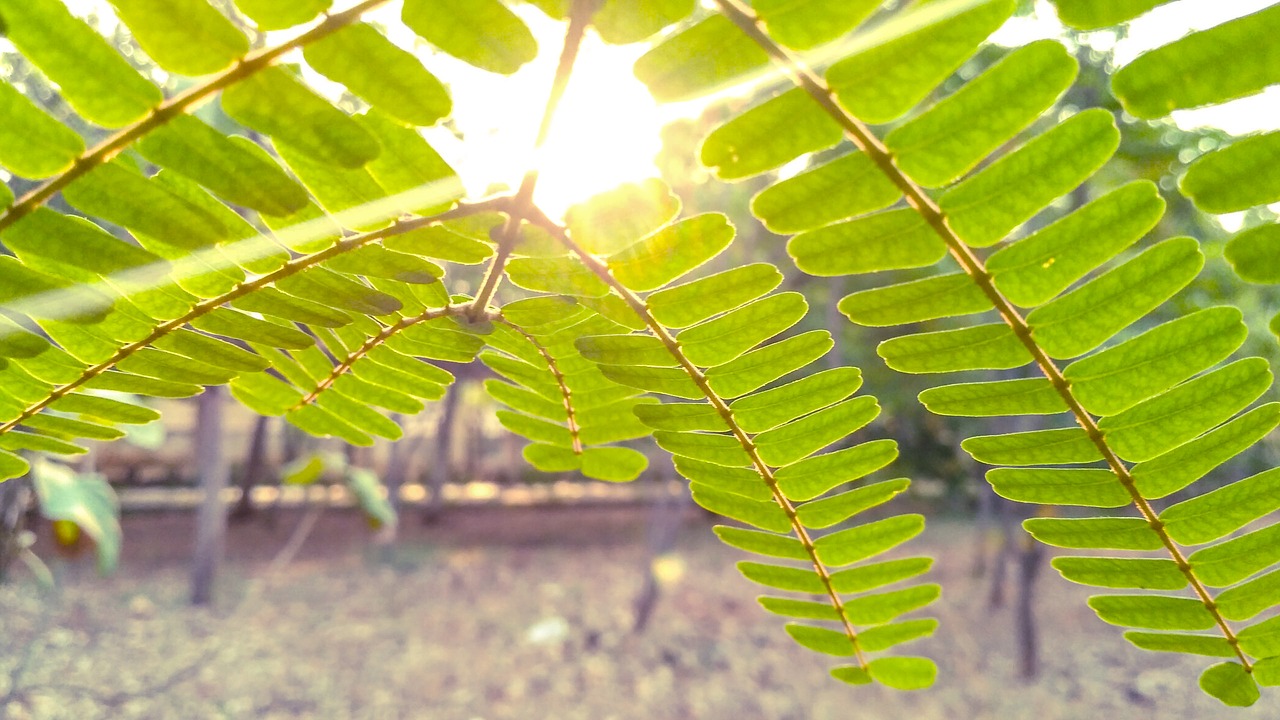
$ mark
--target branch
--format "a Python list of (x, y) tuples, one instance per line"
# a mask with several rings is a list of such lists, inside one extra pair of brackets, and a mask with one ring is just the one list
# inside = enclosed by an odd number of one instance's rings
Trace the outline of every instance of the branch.
[(583, 445), (580, 438), (580, 429), (577, 422), (575, 409), (572, 403), (572, 391), (568, 388), (564, 374), (560, 371), (558, 362), (534, 336), (518, 326), (498, 316), (495, 320), (510, 328), (521, 335), (533, 345), (547, 364), (549, 369), (558, 385), (567, 417), (567, 425), (571, 440), (574, 453), (580, 456), (583, 452)]
[(586, 251), (571, 238), (565, 228), (540, 213), (529, 219), (550, 232), (591, 271), (620, 295), (636, 315), (662, 343), (726, 423), (790, 522), (793, 532), (805, 550), (852, 645), (854, 656), (859, 666), (865, 670), (868, 664), (860, 645), (859, 636), (845, 610), (839, 594), (832, 584), (830, 572), (818, 557), (815, 545), (807, 530), (799, 520), (794, 506), (781, 490), (773, 471), (761, 458), (751, 438), (738, 424), (727, 402), (712, 389), (704, 373), (684, 354), (675, 338), (653, 316), (644, 300), (613, 277), (606, 263)]
[(122, 347), (106, 360), (86, 368), (79, 377), (52, 390), (47, 396), (24, 409), (17, 417), (0, 425), (0, 435), (4, 434), (93, 378), (109, 370), (118, 363), (162, 338), (231, 301), (250, 294), (279, 280), (288, 277), (327, 260), (381, 239), (398, 235), (436, 223), (504, 207), (508, 199), (502, 197), (478, 203), (461, 205), (438, 215), (400, 221), (386, 228), (343, 238), (326, 250), (292, 260), (271, 273), (241, 283), (224, 294), (203, 301), (195, 305), (185, 314), (156, 326), (146, 337)]
[(1233, 649), (1246, 671), (1251, 671), (1252, 665), (1239, 646), (1235, 633), (1218, 609), (1210, 593), (1193, 571), (1182, 551), (1168, 534), (1154, 509), (1138, 490), (1129, 469), (1107, 443), (1095, 419), (1075, 398), (1062, 371), (1035, 341), (1029, 324), (1016, 308), (996, 287), (981, 258), (950, 228), (942, 211), (925, 190), (897, 167), (891, 153), (869, 127), (838, 104), (831, 89), (807, 66), (768, 36), (755, 16), (738, 0), (715, 0), (722, 12), (763, 49), (789, 74), (795, 84), (805, 90), (844, 131), (845, 135), (874, 162), (880, 171), (902, 191), (907, 202), (945, 243), (951, 255), (978, 286), (1032, 357), (1036, 365), (1053, 386), (1129, 495), (1134, 505), (1156, 534)]
[(159, 104), (142, 120), (119, 131), (85, 152), (64, 172), (47, 180), (26, 194), (0, 215), (0, 232), (49, 200), (56, 193), (174, 117), (192, 110), (210, 98), (214, 93), (249, 77), (272, 65), (287, 53), (328, 36), (360, 19), (363, 14), (383, 4), (388, 0), (365, 0), (349, 9), (329, 16), (306, 32), (279, 45), (242, 58), (229, 69)]

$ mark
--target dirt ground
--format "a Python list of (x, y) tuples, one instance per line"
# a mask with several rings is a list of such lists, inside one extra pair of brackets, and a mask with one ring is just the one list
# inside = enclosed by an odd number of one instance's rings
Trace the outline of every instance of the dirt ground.
[(939, 557), (931, 577), (946, 589), (932, 613), (943, 621), (939, 634), (909, 648), (937, 659), (942, 673), (935, 688), (914, 694), (845, 686), (825, 676), (831, 662), (796, 646), (754, 601), (755, 590), (732, 567), (739, 554), (715, 542), (706, 518), (692, 517), (679, 538), (679, 562), (663, 566), (669, 581), (646, 633), (629, 632), (645, 565), (647, 510), (485, 509), (463, 511), (428, 529), (407, 517), (394, 563), (375, 562), (368, 531), (356, 515), (332, 511), (321, 517), (303, 550), (280, 572), (262, 577), (301, 516), (292, 514), (233, 527), (215, 604), (210, 608), (189, 607), (186, 567), (194, 518), (181, 514), (127, 517), (125, 554), (120, 572), (103, 580), (85, 559), (56, 566), (62, 590), (43, 594), (24, 571), (0, 589), (0, 718), (423, 718), (433, 720), (651, 720), (691, 718), (713, 720), (939, 719), (1280, 718), (1275, 694), (1246, 711), (1227, 710), (1199, 692), (1195, 681), (1205, 661), (1136, 651), (1092, 615), (1083, 602), (1087, 593), (1046, 570), (1037, 586), (1043, 670), (1034, 682), (1017, 679), (1011, 612), (987, 609), (988, 580), (972, 577), (974, 530), (966, 523), (934, 521), (914, 549)]

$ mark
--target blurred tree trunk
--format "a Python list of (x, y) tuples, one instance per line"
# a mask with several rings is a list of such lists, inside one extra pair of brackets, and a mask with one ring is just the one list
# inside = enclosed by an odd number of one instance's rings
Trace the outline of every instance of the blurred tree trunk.
[(443, 402), (443, 407), (435, 432), (435, 448), (426, 473), (427, 485), (427, 496), (423, 514), (423, 523), (430, 524), (437, 522), (443, 511), (443, 488), (450, 478), (451, 470), (451, 459), (455, 426), (458, 421), (458, 409), (461, 392), (461, 384), (457, 383), (447, 389)]
[(1033, 601), (1035, 582), (1043, 563), (1044, 550), (1041, 545), (1024, 532), (1019, 539), (1018, 576), (1018, 596), (1015, 608), (1015, 623), (1018, 641), (1020, 675), (1025, 679), (1034, 678), (1038, 672), (1038, 643)]
[(241, 493), (239, 500), (229, 516), (231, 521), (243, 521), (249, 519), (255, 512), (251, 497), (253, 489), (264, 480), (266, 472), (266, 452), (271, 418), (267, 416), (258, 416), (255, 421), (248, 452), (245, 462), (240, 483)]
[(198, 514), (192, 570), (192, 604), (202, 605), (210, 602), (217, 568), (223, 554), (227, 514), (222, 495), (229, 482), (229, 464), (223, 449), (223, 388), (207, 387), (199, 398), (194, 441), (194, 453), (200, 486), (204, 495)]

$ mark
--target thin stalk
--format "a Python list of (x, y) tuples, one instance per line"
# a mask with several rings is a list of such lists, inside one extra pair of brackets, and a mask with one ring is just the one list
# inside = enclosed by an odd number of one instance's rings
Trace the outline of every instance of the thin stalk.
[(527, 169), (515, 197), (508, 219), (494, 238), (498, 246), (495, 257), (486, 270), (482, 283), (466, 314), (473, 322), (488, 311), (488, 305), (503, 278), (506, 264), (519, 238), (520, 225), (529, 212), (539, 175), (537, 156), (547, 139), (557, 110), (572, 74), (588, 24), (597, 6), (597, 0), (575, 0), (559, 60), (534, 144), (535, 165)]
[(366, 13), (387, 2), (387, 0), (365, 0), (347, 10), (330, 15), (311, 29), (281, 44), (241, 58), (229, 68), (161, 103), (140, 121), (117, 132), (83, 153), (66, 171), (47, 180), (21, 197), (0, 216), (0, 232), (51, 199), (56, 193), (177, 115), (190, 111), (210, 98), (214, 93), (249, 77), (272, 65), (291, 50), (309, 45), (357, 21)]
[(677, 340), (653, 316), (644, 300), (614, 278), (604, 262), (582, 249), (568, 234), (566, 229), (543, 215), (530, 218), (545, 228), (559, 239), (585, 266), (617, 292), (667, 349), (725, 422), (749, 458), (756, 471), (766, 483), (775, 500), (787, 516), (794, 534), (801, 543), (815, 570), (852, 646), (855, 659), (860, 668), (865, 670), (868, 664), (860, 644), (857, 632), (844, 609), (843, 603), (831, 580), (831, 575), (825, 564), (819, 559), (814, 542), (804, 525), (799, 521), (795, 507), (780, 489), (772, 468), (763, 461), (750, 437), (737, 423), (727, 402), (712, 389), (705, 375), (682, 351)]
[(574, 454), (581, 455), (583, 451), (583, 445), (580, 438), (580, 429), (577, 421), (575, 408), (572, 403), (572, 391), (568, 388), (565, 376), (559, 368), (559, 364), (549, 352), (534, 336), (518, 326), (498, 316), (495, 321), (507, 326), (521, 335), (533, 345), (546, 363), (558, 386), (567, 418), (567, 427), (570, 434)]
[(198, 303), (183, 315), (158, 325), (145, 337), (122, 347), (110, 357), (85, 369), (79, 377), (52, 390), (47, 396), (27, 407), (15, 418), (0, 425), (0, 435), (2, 435), (117, 364), (160, 339), (229, 302), (250, 294), (279, 280), (293, 275), (324, 261), (384, 238), (398, 235), (439, 222), (466, 216), (503, 206), (508, 198), (498, 198), (480, 203), (462, 205), (438, 215), (400, 221), (386, 228), (347, 237), (323, 251), (294, 259), (272, 272), (238, 284), (226, 293)]
[(951, 255), (978, 286), (1029, 353), (1036, 365), (1053, 386), (1131, 498), (1133, 504), (1156, 534), (1195, 593), (1211, 615), (1245, 669), (1251, 672), (1252, 664), (1239, 646), (1237, 635), (1219, 611), (1208, 589), (1195, 574), (1181, 549), (1166, 532), (1158, 514), (1138, 490), (1129, 469), (1108, 444), (1095, 419), (1074, 396), (1062, 371), (1033, 338), (1030, 325), (1018, 310), (996, 287), (982, 260), (950, 227), (943, 212), (925, 190), (897, 167), (892, 154), (868, 126), (848, 112), (837, 102), (832, 91), (818, 75), (769, 37), (753, 14), (737, 0), (716, 0), (723, 13), (773, 58), (799, 87), (803, 88), (842, 128), (849, 139), (874, 162), (880, 171), (902, 191), (908, 204), (918, 213), (945, 243)]
[(437, 318), (462, 315), (464, 306), (448, 305), (442, 308), (430, 308), (417, 315), (403, 318), (395, 323), (386, 327), (375, 335), (367, 339), (364, 343), (336, 365), (327, 377), (320, 381), (308, 394), (292, 407), (289, 411), (296, 410), (315, 401), (318, 396), (330, 387), (359, 360), (400, 332), (415, 325)]

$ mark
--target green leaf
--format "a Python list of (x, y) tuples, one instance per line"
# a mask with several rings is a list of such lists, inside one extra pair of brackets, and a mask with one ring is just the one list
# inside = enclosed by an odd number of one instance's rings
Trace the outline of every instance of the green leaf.
[(1171, 0), (1054, 0), (1059, 18), (1065, 25), (1080, 30), (1096, 30), (1131, 20)]
[(927, 187), (939, 187), (955, 180), (1032, 123), (1038, 116), (1049, 108), (1077, 76), (1077, 63), (1061, 44), (1052, 40), (1040, 40), (1015, 50), (953, 94), (885, 136), (885, 144), (894, 155), (898, 165), (907, 175)]
[(1242, 535), (1222, 543), (1193, 552), (1188, 560), (1196, 574), (1206, 584), (1216, 587), (1230, 586), (1268, 567), (1280, 559), (1280, 545), (1276, 542), (1280, 534), (1280, 525), (1273, 525)]
[(877, 352), (890, 368), (907, 373), (934, 373), (981, 369), (1009, 369), (1023, 366), (1032, 361), (1031, 355), (1006, 324), (1000, 323), (896, 337), (881, 343), (877, 348)]
[(1242, 313), (1234, 307), (1217, 307), (1199, 311), (1159, 326), (1125, 342), (1066, 366), (1063, 375), (1071, 384), (1072, 393), (1088, 411), (1101, 416), (1114, 415), (1175, 385), (1223, 360), (1243, 343), (1247, 336)]
[[(571, 207), (566, 214), (566, 224), (574, 240), (588, 252), (596, 254), (611, 254), (626, 248), (673, 220), (680, 210), (680, 201), (662, 180), (648, 179), (638, 183), (627, 183), (609, 191), (595, 195), (584, 202)], [(629, 3), (615, 2), (615, 6), (641, 4), (633, 1)], [(599, 12), (596, 17), (597, 27), (600, 19)]]
[(97, 423), (46, 414), (39, 414), (26, 419), (23, 424), (31, 430), (67, 439), (82, 438), (86, 439), (108, 441), (117, 439), (124, 436), (124, 432), (112, 427), (108, 427)]
[(307, 433), (320, 437), (335, 437), (354, 445), (366, 447), (373, 445), (373, 439), (337, 415), (315, 404), (308, 404), (289, 411), (285, 416), (287, 421)]
[(350, 323), (353, 319), (345, 313), (329, 306), (325, 303), (314, 302), (282, 292), (273, 287), (263, 287), (252, 293), (232, 301), (231, 306), (249, 312), (261, 314), (293, 322), (300, 322), (314, 326), (330, 328), (340, 327)]
[(658, 445), (674, 455), (688, 457), (729, 467), (748, 467), (752, 465), (751, 459), (736, 438), (730, 435), (688, 432), (655, 431), (654, 438)]
[(926, 572), (931, 568), (933, 559), (928, 557), (915, 557), (881, 562), (838, 571), (831, 576), (832, 585), (838, 593), (861, 593), (914, 577)]
[(924, 637), (931, 636), (937, 628), (939, 623), (936, 619), (914, 619), (901, 622), (892, 623), (873, 628), (866, 629), (859, 634), (860, 645), (865, 652), (878, 652), (894, 646)]
[[(376, 109), (355, 117), (357, 122), (377, 139), (383, 151), (365, 167), (387, 194), (398, 198), (406, 212), (424, 215), (434, 215), (448, 209), (454, 201), (466, 194), (455, 171), (423, 137), (416, 128), (406, 127), (393, 117)], [(435, 244), (451, 247), (460, 243), (443, 226), (432, 226), (401, 235), (443, 235), (449, 240), (439, 239)], [(443, 259), (455, 259), (442, 253), (450, 250), (431, 248), (420, 254)], [(482, 258), (492, 251), (482, 242)], [(388, 247), (395, 238), (387, 238), (383, 244)], [(482, 213), (473, 219), (479, 220), (487, 215)], [(404, 240), (407, 245), (415, 240)]]
[(752, 7), (756, 14), (765, 24), (770, 36), (779, 42), (794, 49), (805, 50), (837, 39), (854, 28), (871, 14), (879, 4), (876, 0), (756, 0)]
[(941, 587), (936, 584), (924, 584), (903, 589), (859, 597), (846, 601), (844, 610), (852, 623), (859, 625), (878, 625), (889, 622), (901, 615), (923, 607), (937, 600), (941, 594)]
[(790, 623), (785, 626), (786, 632), (801, 646), (814, 651), (840, 657), (854, 656), (853, 643), (845, 633), (829, 629), (794, 623)]
[(862, 373), (858, 368), (840, 367), (820, 372), (773, 389), (740, 398), (730, 405), (738, 425), (746, 432), (755, 433), (763, 432), (845, 399), (855, 393), (862, 384)]
[(809, 528), (826, 528), (844, 521), (859, 513), (887, 502), (907, 489), (911, 482), (904, 478), (877, 483), (822, 499), (806, 503), (797, 508), (797, 517), (803, 525)]
[(574, 344), (580, 354), (591, 361), (605, 364), (665, 367), (675, 367), (680, 364), (659, 338), (649, 335), (604, 335), (582, 337), (577, 339)]
[(1260, 660), (1254, 664), (1253, 671), (1253, 676), (1255, 680), (1259, 685), (1267, 687), (1272, 687), (1280, 685), (1280, 657), (1271, 657)]
[(763, 596), (756, 598), (765, 610), (783, 616), (804, 619), (839, 621), (840, 616), (836, 609), (828, 603), (815, 602), (768, 596)]
[(524, 448), (522, 454), (525, 460), (538, 470), (545, 472), (566, 472), (581, 469), (583, 455), (576, 454), (570, 449), (542, 444), (531, 444)]
[(1080, 557), (1055, 557), (1050, 563), (1066, 579), (1073, 582), (1098, 587), (1158, 590), (1177, 590), (1187, 586), (1188, 580), (1171, 559)]
[(98, 571), (103, 574), (111, 573), (118, 563), (122, 541), (122, 530), (119, 523), (119, 508), (115, 493), (102, 475), (91, 473), (76, 473), (61, 465), (46, 461), (39, 461), (33, 466), (31, 476), (41, 514), (48, 519), (73, 523), (94, 541), (96, 548)]
[(1272, 84), (1280, 82), (1280, 49), (1262, 39), (1273, 37), (1280, 31), (1280, 7), (1273, 6), (1252, 14), (1185, 37), (1146, 53), (1115, 73), (1112, 78), (1112, 90), (1130, 114), (1147, 119), (1162, 117), (1174, 110), (1219, 103), (1253, 94)]
[[(1180, 190), (1202, 210), (1213, 213), (1224, 213), (1246, 210), (1256, 205), (1268, 204), (1280, 200), (1280, 171), (1276, 168), (1280, 159), (1280, 131), (1245, 138), (1217, 151), (1208, 153), (1194, 161), (1180, 181)], [(1280, 80), (1280, 52), (1275, 52), (1276, 77)], [(1280, 11), (1273, 11), (1273, 15), (1280, 20)]]
[(669, 102), (694, 98), (732, 84), (743, 76), (768, 64), (768, 55), (725, 16), (716, 14), (684, 30), (667, 37), (637, 60), (634, 69), (635, 76), (648, 87), (651, 94), (660, 102)]
[(835, 146), (843, 139), (843, 129), (802, 88), (792, 88), (737, 116), (711, 133), (703, 142), (700, 153), (701, 162), (723, 180), (736, 180), (750, 177), (779, 167), (802, 155)]
[(992, 436), (975, 436), (962, 441), (962, 447), (980, 462), (992, 465), (1019, 465), (1087, 463), (1103, 459), (1097, 447), (1080, 427), (1010, 433)]
[(1186, 487), (1226, 461), (1258, 442), (1280, 424), (1280, 403), (1270, 403), (1254, 409), (1197, 439), (1147, 462), (1138, 463), (1130, 470), (1137, 487), (1144, 497), (1152, 499), (1162, 498)]
[(227, 230), (217, 218), (183, 199), (154, 179), (145, 177), (128, 168), (119, 161), (114, 161), (95, 168), (72, 183), (63, 193), (67, 203), (79, 210), (144, 234), (185, 251), (198, 250), (229, 238)]
[(1280, 468), (1275, 468), (1171, 506), (1159, 514), (1165, 530), (1172, 539), (1184, 545), (1199, 545), (1216, 540), (1280, 508)]
[(585, 476), (594, 479), (612, 482), (629, 482), (634, 480), (648, 467), (648, 460), (645, 455), (633, 449), (618, 447), (592, 447), (585, 449), (582, 455), (582, 471)]
[(117, 128), (139, 120), (164, 99), (161, 90), (142, 76), (99, 34), (83, 21), (71, 15), (65, 4), (57, 0), (0, 0), (0, 16), (3, 20), (5, 36), (23, 55), (59, 87), (62, 97), (86, 120), (107, 128)]
[(811, 275), (826, 277), (930, 266), (942, 259), (947, 252), (944, 242), (914, 210), (890, 210), (799, 234), (788, 241), (787, 250), (799, 269)]
[(751, 211), (774, 233), (791, 233), (818, 228), (830, 223), (888, 207), (901, 197), (901, 192), (864, 152), (852, 152), (777, 183), (763, 190), (752, 199)]
[(223, 14), (203, 0), (110, 0), (118, 16), (128, 27), (140, 47), (163, 69), (183, 75), (196, 76), (210, 74), (224, 69), (249, 51), (249, 41)]
[[(846, 565), (872, 557), (895, 547), (918, 535), (924, 528), (924, 518), (916, 513), (883, 519), (826, 535), (816, 540), (814, 544), (818, 557), (823, 563), (834, 566)], [(859, 569), (866, 570), (870, 565)]]
[(834, 347), (834, 342), (827, 330), (815, 330), (752, 350), (727, 363), (709, 369), (705, 374), (712, 389), (723, 398), (733, 398), (747, 394), (766, 384), (803, 367), (823, 356)]
[(723, 214), (707, 213), (675, 223), (608, 257), (608, 266), (615, 278), (631, 290), (645, 291), (658, 289), (698, 267), (723, 251), (733, 241), (734, 229)]
[(773, 295), (752, 302), (722, 316), (682, 331), (676, 338), (685, 356), (696, 365), (712, 367), (728, 363), (762, 342), (786, 330), (802, 319), (808, 307), (802, 293), (787, 292)]
[(1162, 630), (1206, 630), (1216, 626), (1213, 616), (1198, 599), (1157, 595), (1101, 595), (1088, 598), (1088, 604), (1103, 621), (1114, 625)]
[(1234, 236), (1227, 244), (1224, 251), (1224, 255), (1238, 276), (1248, 282), (1263, 284), (1280, 284), (1280, 224), (1267, 224), (1248, 229)]
[(238, 377), (230, 383), (230, 393), (240, 402), (253, 411), (266, 416), (280, 416), (299, 404), (303, 397), (302, 393), (292, 386), (266, 373), (248, 373)]
[(800, 419), (759, 434), (753, 440), (761, 459), (769, 465), (779, 467), (792, 464), (831, 444), (840, 440), (871, 422), (880, 412), (879, 404), (873, 396), (862, 396), (841, 402)]
[(1110, 470), (1098, 469), (1014, 468), (997, 468), (987, 472), (987, 478), (995, 492), (1002, 497), (1019, 502), (1109, 508), (1127, 506), (1132, 500), (1124, 487)]
[(867, 326), (885, 327), (983, 312), (992, 309), (991, 301), (978, 285), (965, 273), (952, 273), (853, 293), (841, 299), (837, 308), (854, 323)]
[(28, 473), (29, 465), (23, 458), (4, 449), (0, 449), (0, 481), (21, 477)]
[(869, 123), (881, 123), (895, 120), (922, 100), (976, 51), (979, 45), (1011, 16), (1017, 4), (1012, 0), (988, 0), (960, 5), (959, 12), (945, 6), (939, 11), (926, 7), (904, 15), (899, 22), (909, 29), (907, 33), (884, 41), (832, 65), (826, 75), (829, 85), (837, 92), (840, 102), (856, 116)]
[(401, 17), (404, 23), (422, 38), (448, 54), (484, 70), (510, 75), (537, 56), (538, 47), (534, 36), (522, 20), (498, 0), (406, 0)]
[(592, 23), (603, 41), (613, 44), (627, 44), (644, 40), (669, 25), (690, 15), (696, 7), (696, 0), (605, 0), (592, 19)]
[(1258, 684), (1250, 673), (1240, 664), (1233, 662), (1223, 662), (1204, 670), (1198, 682), (1202, 690), (1230, 707), (1248, 707), (1254, 705), (1261, 696)]
[(1129, 183), (1100, 197), (1027, 237), (997, 251), (988, 258), (987, 269), (993, 274), (996, 287), (1013, 302), (1024, 307), (1034, 307), (1050, 300), (1072, 284), (1134, 243), (1155, 226), (1163, 214), (1165, 206), (1154, 183), (1142, 180)]
[(1159, 550), (1164, 547), (1160, 538), (1145, 520), (1138, 518), (1033, 518), (1023, 521), (1023, 528), (1037, 540), (1051, 546), (1078, 549)]
[(390, 250), (380, 245), (366, 245), (352, 251), (336, 256), (325, 263), (326, 267), (337, 272), (364, 276), (370, 279), (377, 278), (412, 284), (429, 284), (441, 279), (444, 275), (444, 270), (436, 264), (412, 255)]
[(851, 482), (884, 467), (898, 457), (897, 443), (888, 439), (881, 439), (807, 459), (778, 470), (775, 474), (779, 486), (785, 496), (793, 500), (804, 501), (817, 497), (844, 483)]
[(775, 532), (788, 532), (792, 527), (784, 511), (773, 501), (763, 502), (749, 499), (740, 495), (729, 493), (705, 486), (695, 484), (691, 487), (693, 500), (706, 510), (764, 530)]
[(275, 140), (321, 162), (331, 163), (348, 168), (358, 168), (378, 156), (381, 150), (376, 140), (354, 120), (312, 91), (287, 70), (280, 67), (269, 67), (227, 88), (221, 96), (222, 108), (230, 117), (247, 126), (270, 136)]
[(240, 371), (221, 368), (190, 358), (150, 347), (141, 350), (115, 364), (120, 370), (165, 380), (197, 383), (203, 385), (218, 385), (226, 383), (237, 375)]
[(703, 392), (689, 377), (685, 370), (678, 368), (667, 368), (636, 366), (601, 365), (600, 370), (606, 378), (620, 384), (644, 390), (686, 399), (699, 400), (704, 398)]
[(277, 165), (245, 149), (193, 116), (179, 115), (142, 138), (137, 145), (138, 151), (150, 161), (194, 180), (228, 201), (273, 215), (284, 216), (302, 209), (307, 203), (307, 193)]
[(1057, 198), (1069, 192), (1086, 180), (1107, 161), (1118, 147), (1120, 135), (1110, 111), (1094, 108), (1080, 112), (1033, 139), (950, 190), (939, 199), (939, 206), (948, 217), (949, 224), (962, 239), (972, 246), (985, 247), (1004, 239), (1007, 234)]
[(284, 29), (307, 22), (323, 11), (327, 10), (333, 0), (235, 0), (235, 4), (244, 14), (253, 19), (261, 30), (277, 30)]
[(796, 560), (809, 560), (809, 556), (800, 541), (788, 536), (729, 526), (718, 525), (713, 528), (713, 532), (726, 544), (741, 550), (765, 556)]
[(387, 496), (388, 491), (374, 472), (364, 468), (352, 467), (347, 470), (346, 484), (356, 498), (358, 504), (365, 514), (376, 527), (394, 526), (397, 522), (397, 515)]
[(1235, 657), (1235, 651), (1224, 637), (1189, 634), (1159, 633), (1136, 631), (1129, 631), (1124, 634), (1126, 639), (1137, 647), (1148, 651), (1185, 653), (1215, 657)]
[(1222, 592), (1215, 599), (1220, 614), (1230, 620), (1240, 621), (1252, 619), (1260, 613), (1280, 603), (1280, 570), (1275, 570)]
[(282, 348), (286, 350), (298, 350), (315, 345), (315, 340), (296, 328), (269, 322), (227, 307), (220, 307), (211, 313), (192, 320), (191, 327), (220, 336)]
[(1115, 452), (1124, 459), (1137, 462), (1150, 460), (1187, 442), (1228, 419), (1255, 400), (1271, 386), (1272, 376), (1268, 362), (1261, 358), (1245, 358), (1201, 376), (1152, 399), (1143, 402), (1119, 414), (1099, 420), (1098, 426)]
[(822, 580), (812, 568), (795, 568), (745, 561), (737, 562), (738, 569), (747, 579), (770, 588), (814, 594), (826, 594), (826, 587)]
[[(88, 453), (87, 448), (44, 435), (13, 430), (0, 434), (0, 477), (3, 477), (6, 458), (18, 457), (10, 453), (26, 450), (34, 452), (69, 455), (78, 455)], [(21, 465), (22, 470), (17, 477), (26, 472), (26, 465)], [(14, 463), (12, 472), (18, 470), (19, 466)]]
[(530, 290), (550, 293), (594, 297), (600, 297), (609, 293), (609, 287), (590, 270), (576, 260), (569, 258), (539, 258), (519, 257), (509, 261), (507, 265), (507, 273), (513, 283), (520, 287)]
[(200, 393), (202, 389), (199, 385), (188, 382), (174, 382), (113, 370), (98, 375), (86, 381), (83, 386), (87, 389), (97, 389), (156, 397), (177, 398), (191, 397)]
[(920, 393), (919, 399), (931, 413), (943, 415), (974, 417), (1053, 414), (1066, 411), (1067, 407), (1061, 396), (1046, 378), (1027, 378), (975, 383), (964, 383), (930, 388)]
[(445, 86), (429, 72), (413, 54), (394, 45), (376, 29), (367, 23), (356, 23), (304, 47), (304, 57), (311, 67), (332, 81), (343, 84), (355, 94), (389, 115), (409, 125), (431, 125), (450, 113), (452, 104)]
[(180, 329), (156, 340), (151, 346), (219, 367), (237, 371), (261, 371), (269, 367), (269, 362), (260, 356), (242, 349), (231, 343), (185, 329)]
[[(362, 315), (386, 315), (398, 311), (402, 306), (400, 301), (391, 296), (321, 266), (315, 266), (279, 280), (275, 284), (279, 290), (292, 295), (340, 310), (345, 310)], [(242, 308), (249, 309), (242, 304)]]
[[(153, 264), (160, 268), (165, 264), (159, 257), (133, 244), (121, 240), (84, 219), (66, 215), (44, 208), (38, 208), (6, 229), (3, 234), (4, 244), (33, 269), (41, 269), (32, 262), (33, 257), (74, 268), (96, 276), (114, 274), (146, 267)], [(62, 237), (63, 242), (47, 242), (48, 237)]]
[(0, 164), (15, 174), (29, 178), (43, 178), (66, 170), (85, 149), (84, 142), (80, 136), (53, 118), (7, 83), (0, 83), (0, 120), (8, 131), (0, 136)]
[(854, 686), (870, 684), (872, 680), (869, 674), (862, 668), (855, 666), (846, 665), (833, 668), (830, 672), (833, 678)]
[(1272, 617), (1271, 618), (1245, 628), (1237, 633), (1241, 649), (1248, 653), (1257, 657), (1271, 657), (1280, 656), (1280, 618)]
[(666, 403), (650, 405), (637, 405), (634, 410), (639, 419), (645, 424), (653, 429), (679, 431), (705, 431), (726, 432), (730, 429), (717, 410), (708, 403)]
[(920, 657), (881, 657), (867, 663), (867, 671), (873, 679), (893, 689), (907, 691), (925, 689), (932, 686), (936, 679), (938, 668), (933, 660)]
[(774, 266), (766, 263), (754, 263), (711, 275), (691, 282), (661, 290), (650, 295), (646, 302), (655, 319), (667, 328), (683, 328), (742, 305), (771, 291), (781, 283), (783, 276)]
[(728, 467), (681, 456), (674, 456), (674, 467), (683, 477), (700, 486), (712, 488), (759, 501), (773, 501), (773, 493), (754, 469)]

